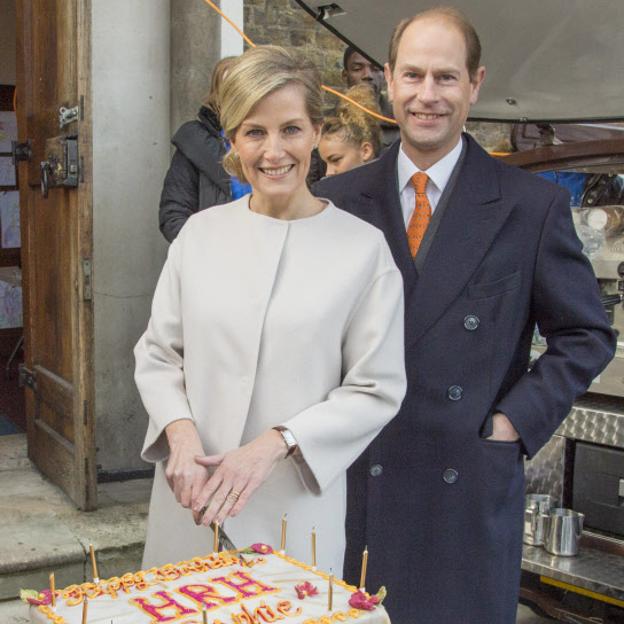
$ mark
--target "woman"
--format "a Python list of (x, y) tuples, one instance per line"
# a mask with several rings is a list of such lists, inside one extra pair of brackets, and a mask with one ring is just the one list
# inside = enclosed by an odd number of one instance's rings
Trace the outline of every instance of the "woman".
[[(346, 101), (341, 100), (336, 109), (335, 113), (324, 121), (321, 132), (321, 139), (319, 145), (319, 152), (322, 159), (326, 164), (326, 176), (342, 173), (376, 158), (379, 154), (382, 146), (380, 125), (378, 121), (372, 116)], [(370, 110), (379, 113), (373, 90), (366, 83), (350, 88), (345, 94)]]
[(200, 109), (196, 120), (184, 123), (173, 136), (172, 143), (176, 148), (168, 171), (164, 181), (159, 210), (159, 226), (164, 237), (171, 242), (191, 215), (206, 208), (228, 202), (241, 196), (249, 191), (248, 187), (242, 186), (238, 180), (228, 175), (221, 165), (226, 151), (226, 143), (223, 138), (219, 117), (218, 91), (228, 69), (237, 57), (227, 57), (220, 60), (215, 66), (212, 76), (210, 90), (203, 105)]
[(315, 68), (282, 48), (268, 46), (249, 49), (231, 69), (222, 87), (222, 124), (232, 147), (224, 162), (226, 169), (252, 185), (251, 195), (193, 216), (172, 245), (155, 293), (149, 326), (135, 348), (137, 384), (150, 419), (142, 457), (156, 464), (144, 562), (145, 567), (205, 553), (213, 541), (207, 525), (217, 519), (238, 547), (254, 542), (280, 544), (280, 517), (288, 513), (287, 552), (303, 560), (310, 560), (310, 531), (314, 525), (318, 534), (318, 565), (339, 575), (343, 565), (346, 470), (398, 409), (405, 391), (402, 282), (382, 234), (374, 227), (311, 195), (305, 183), (312, 150), (320, 135), (321, 110), (319, 77)]

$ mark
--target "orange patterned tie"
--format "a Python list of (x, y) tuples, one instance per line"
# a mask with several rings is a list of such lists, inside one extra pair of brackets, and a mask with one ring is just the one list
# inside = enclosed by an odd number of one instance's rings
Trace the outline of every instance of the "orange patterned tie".
[(425, 191), (427, 183), (429, 179), (426, 173), (419, 172), (410, 177), (415, 190), (415, 207), (407, 228), (407, 234), (409, 246), (413, 257), (415, 257), (431, 219), (432, 209)]

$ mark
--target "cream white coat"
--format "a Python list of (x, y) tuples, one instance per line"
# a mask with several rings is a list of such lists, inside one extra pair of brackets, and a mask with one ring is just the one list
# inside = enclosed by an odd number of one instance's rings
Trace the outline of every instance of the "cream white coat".
[(301, 453), (279, 464), (238, 517), (226, 521), (225, 530), (238, 547), (261, 541), (279, 546), (281, 515), (288, 513), (287, 552), (304, 561), (310, 561), (310, 531), (316, 526), (319, 567), (341, 574), (345, 539), (346, 469), (397, 412), (405, 392), (402, 281), (381, 231), (330, 204), (314, 217), (289, 221), (270, 218), (248, 210), (248, 197), (194, 214), (172, 245), (156, 289), (148, 328), (136, 346), (136, 382), (150, 419), (142, 456), (157, 466), (150, 508), (144, 566), (174, 562), (211, 551), (212, 531), (194, 525), (190, 511), (178, 505), (163, 475), (168, 449), (164, 428), (177, 419), (193, 419), (207, 454), (221, 453), (237, 447), (277, 424), (287, 426), (297, 439)]

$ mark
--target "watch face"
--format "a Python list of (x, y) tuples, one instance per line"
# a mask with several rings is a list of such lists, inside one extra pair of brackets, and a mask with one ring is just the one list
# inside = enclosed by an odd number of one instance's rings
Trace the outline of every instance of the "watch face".
[(293, 433), (286, 429), (282, 429), (280, 432), (286, 444), (288, 450), (286, 455), (290, 455), (296, 449), (297, 445), (296, 439), (295, 439)]

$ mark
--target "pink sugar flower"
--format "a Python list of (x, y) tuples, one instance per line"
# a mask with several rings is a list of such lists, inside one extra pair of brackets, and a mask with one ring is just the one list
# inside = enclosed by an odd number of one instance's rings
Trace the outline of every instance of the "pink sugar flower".
[(350, 606), (359, 610), (365, 610), (369, 611), (374, 609), (376, 605), (380, 603), (380, 598), (375, 595), (372, 596), (365, 592), (358, 590), (357, 592), (353, 593), (348, 603)]
[(307, 580), (304, 584), (295, 585), (295, 590), (299, 599), (301, 600), (308, 596), (313, 596), (318, 594), (318, 588)]

